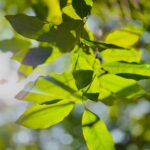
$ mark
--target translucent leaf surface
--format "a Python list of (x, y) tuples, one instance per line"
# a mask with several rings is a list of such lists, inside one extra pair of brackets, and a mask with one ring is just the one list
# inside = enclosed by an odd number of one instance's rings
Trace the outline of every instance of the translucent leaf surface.
[(142, 79), (150, 77), (150, 64), (135, 64), (123, 63), (117, 62), (113, 62), (111, 63), (107, 63), (103, 65), (103, 68), (109, 72), (110, 73), (115, 74), (119, 74), (119, 75), (123, 74), (125, 78), (126, 75), (129, 78)]
[(105, 124), (102, 120), (100, 120), (98, 116), (97, 116), (91, 112), (87, 110), (85, 110), (82, 118), (82, 122), (83, 134), (87, 145), (89, 150), (115, 150), (115, 149), (112, 137)]
[(106, 37), (105, 42), (108, 43), (113, 44), (124, 47), (128, 47), (132, 46), (139, 40), (140, 36), (140, 34), (135, 32), (129, 31), (131, 30), (119, 29), (121, 30), (116, 30), (111, 33)]
[(48, 105), (49, 104), (40, 104), (42, 105), (37, 104), (32, 106), (23, 113), (17, 121), (17, 123), (18, 123), (26, 127), (34, 129), (45, 128), (47, 128), (60, 122), (70, 113), (73, 108), (74, 104), (73, 102), (66, 101), (62, 100), (64, 101), (60, 101), (60, 102)]
[(108, 49), (106, 50), (101, 52), (101, 54), (105, 62), (109, 62), (120, 61), (131, 62), (135, 62), (139, 63), (141, 60), (141, 51), (133, 49), (129, 50), (125, 50), (115, 49), (111, 50), (113, 49)]
[(107, 104), (111, 104), (117, 99), (118, 101), (118, 99), (122, 100), (123, 99), (127, 99), (136, 98), (141, 96), (146, 93), (145, 92), (143, 88), (138, 85), (136, 81), (132, 79), (128, 79), (112, 74), (108, 74), (104, 75), (99, 78), (100, 88), (100, 100), (103, 100), (104, 98), (104, 102), (107, 102)]
[(51, 74), (51, 76), (44, 78), (38, 78), (36, 82), (35, 83), (33, 82), (28, 83), (17, 95), (16, 98), (31, 102), (42, 103), (48, 101), (50, 101), (56, 99), (66, 99), (74, 101), (76, 103), (80, 103), (81, 101), (81, 94), (79, 94), (75, 85), (75, 82), (71, 73), (67, 72), (64, 73), (59, 75), (60, 74)]

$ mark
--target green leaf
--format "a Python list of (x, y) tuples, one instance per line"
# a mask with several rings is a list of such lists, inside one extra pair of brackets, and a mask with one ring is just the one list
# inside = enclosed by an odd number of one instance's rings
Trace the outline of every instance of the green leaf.
[(23, 49), (28, 49), (30, 46), (30, 41), (28, 41), (23, 39), (15, 38), (11, 38), (13, 39), (8, 39), (1, 41), (0, 42), (0, 49), (5, 52), (7, 51), (11, 51), (11, 52), (15, 53)]
[(80, 103), (81, 101), (81, 96), (80, 92), (79, 94), (75, 85), (75, 82), (71, 73), (70, 72), (66, 72), (62, 74), (56, 74), (54, 73), (49, 76), (44, 78), (42, 77), (39, 78), (35, 81), (37, 82), (31, 82), (26, 85), (16, 96), (16, 98), (30, 102), (42, 103), (48, 101), (50, 101), (56, 99), (66, 99), (74, 101), (76, 103)]
[(23, 59), (22, 63), (25, 65), (29, 65), (33, 67), (34, 68), (39, 65), (44, 63), (49, 56), (50, 56), (52, 52), (52, 48), (48, 47), (39, 47), (35, 48), (31, 48), (27, 53)]
[(86, 99), (90, 99), (90, 100), (98, 102), (96, 101), (98, 101), (99, 93), (83, 93), (83, 95), (84, 97), (85, 95)]
[(129, 62), (132, 63), (130, 62), (135, 62), (139, 63), (141, 60), (141, 51), (133, 49), (129, 50), (113, 49), (114, 50), (110, 49), (107, 49), (103, 51), (99, 54), (101, 54), (103, 58), (106, 63), (111, 62), (118, 61), (122, 61)]
[(115, 150), (114, 143), (111, 135), (103, 121), (99, 119), (100, 118), (93, 113), (88, 110), (85, 110), (82, 118), (82, 122), (83, 134), (89, 150)]
[(60, 122), (70, 113), (73, 108), (74, 104), (73, 102), (69, 101), (62, 100), (62, 101), (52, 104), (47, 105), (45, 104), (40, 105), (38, 104), (32, 106), (23, 113), (17, 121), (17, 123), (18, 123), (26, 127), (34, 129), (47, 128), (52, 126)]
[(60, 1), (58, 0), (43, 0), (43, 1), (47, 7), (48, 8), (48, 12), (47, 21), (50, 22), (51, 22), (57, 25), (62, 23), (62, 13), (60, 7)]
[(78, 15), (82, 18), (86, 17), (86, 16), (90, 15), (91, 10), (91, 6), (87, 5), (85, 1), (83, 0), (72, 0), (72, 5)]
[(77, 88), (80, 89), (84, 88), (85, 87), (91, 83), (93, 76), (93, 71), (91, 70), (77, 70), (73, 72), (73, 76), (75, 80)]
[[(102, 65), (104, 69), (110, 73), (114, 74), (118, 74), (121, 75), (121, 74), (125, 75), (129, 74), (129, 78), (130, 77), (134, 79), (134, 75), (138, 75), (141, 79), (144, 79), (150, 77), (150, 64), (135, 64), (123, 63), (117, 62), (113, 62), (111, 63), (107, 63)], [(137, 76), (135, 76), (135, 79), (137, 79)]]
[(83, 26), (83, 22), (80, 20), (75, 20), (68, 18), (70, 19), (64, 22), (58, 26), (57, 27), (55, 26), (51, 27), (50, 31), (49, 32), (42, 35), (37, 39), (40, 41), (45, 42), (49, 42), (53, 44), (59, 48), (61, 52), (67, 52), (73, 50), (73, 49), (75, 45), (77, 40), (75, 39), (78, 38), (79, 38), (77, 34), (79, 34), (80, 37), (81, 28), (82, 30)]
[(16, 15), (7, 15), (6, 17), (7, 19), (15, 30), (17, 32), (23, 36), (26, 37), (36, 39), (41, 33), (44, 29), (43, 30), (45, 23), (38, 19), (37, 17), (33, 16), (29, 16), (22, 14), (18, 14)]
[(111, 33), (106, 37), (105, 42), (110, 44), (114, 44), (122, 47), (128, 47), (133, 46), (137, 41), (138, 43), (139, 37), (140, 39), (140, 34), (136, 32), (125, 29), (119, 29), (121, 30), (116, 30)]
[(145, 93), (144, 89), (139, 85), (136, 83), (138, 82), (132, 79), (128, 79), (112, 74), (107, 74), (105, 75), (104, 75), (99, 78), (100, 90), (100, 95), (99, 99), (103, 101), (105, 103), (111, 105), (117, 100), (130, 99), (140, 97), (144, 95), (142, 94), (146, 94)]
[(68, 5), (62, 9), (63, 13), (68, 16), (74, 19), (78, 19), (77, 20), (81, 19), (76, 13), (72, 5)]
[[(71, 67), (70, 66), (71, 59), (72, 57), (71, 53), (67, 53), (63, 54), (57, 58), (56, 57), (54, 61), (39, 65), (40, 66), (37, 66), (33, 72), (30, 77), (32, 78), (36, 78), (40, 76), (46, 76), (51, 73), (53, 72), (58, 74), (62, 74), (64, 71), (69, 70), (70, 70)], [(55, 53), (55, 51), (52, 52)], [(52, 55), (53, 57), (53, 54)]]
[(107, 49), (124, 49), (126, 48), (113, 44), (106, 43), (102, 42), (98, 42), (85, 39), (81, 39), (81, 42), (83, 45), (84, 46), (90, 47), (96, 49), (94, 48), (99, 48), (100, 51)]

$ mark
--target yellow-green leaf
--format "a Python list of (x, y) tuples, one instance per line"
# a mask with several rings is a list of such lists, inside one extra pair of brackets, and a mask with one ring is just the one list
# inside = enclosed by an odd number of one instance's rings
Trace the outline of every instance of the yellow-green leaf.
[(47, 128), (56, 124), (60, 122), (70, 113), (73, 108), (74, 104), (73, 102), (69, 101), (62, 100), (60, 102), (48, 105), (46, 104), (37, 104), (32, 106), (23, 113), (17, 121), (17, 123), (18, 123), (26, 127), (34, 129), (45, 128)]
[(106, 49), (106, 50), (101, 52), (101, 54), (105, 62), (109, 62), (120, 61), (131, 62), (135, 62), (139, 63), (141, 60), (141, 51), (133, 49), (129, 50), (113, 49), (114, 50), (110, 49)]
[(119, 29), (121, 30), (116, 30), (112, 32), (106, 37), (105, 42), (111, 44), (113, 44), (124, 47), (128, 47), (132, 46), (139, 40), (140, 36), (140, 34), (135, 32), (129, 31), (131, 30)]
[(88, 110), (85, 110), (82, 118), (82, 122), (83, 134), (89, 150), (115, 150), (114, 143), (112, 137), (105, 124), (102, 120), (100, 120), (98, 116), (97, 116), (93, 113)]

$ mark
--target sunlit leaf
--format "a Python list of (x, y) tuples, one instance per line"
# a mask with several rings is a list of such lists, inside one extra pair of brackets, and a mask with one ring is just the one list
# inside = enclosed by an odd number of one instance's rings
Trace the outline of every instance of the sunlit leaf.
[(32, 106), (23, 113), (17, 121), (17, 123), (18, 123), (26, 127), (34, 129), (46, 128), (51, 127), (51, 126), (56, 124), (62, 121), (71, 111), (73, 109), (74, 103), (70, 101), (71, 102), (63, 100), (57, 103), (51, 104), (37, 104)]
[(119, 74), (119, 75), (123, 74), (124, 78), (126, 75), (128, 78), (143, 79), (150, 77), (150, 64), (133, 64), (125, 63), (115, 62), (111, 62), (113, 63), (109, 63), (103, 64), (103, 68), (110, 73), (115, 74)]
[(43, 0), (46, 5), (48, 9), (48, 12), (47, 21), (51, 22), (57, 25), (62, 23), (62, 13), (60, 8), (60, 4), (59, 0)]
[(80, 103), (81, 99), (81, 94), (79, 94), (75, 85), (75, 82), (72, 75), (68, 72), (66, 72), (62, 74), (52, 74), (48, 77), (42, 78), (43, 77), (38, 78), (36, 82), (31, 82), (26, 85), (17, 95), (16, 98), (31, 102), (42, 103), (48, 101), (50, 101), (56, 99), (66, 99), (74, 101), (76, 103)]
[(124, 47), (128, 47), (132, 46), (139, 40), (140, 36), (140, 34), (133, 31), (133, 32), (129, 30), (125, 29), (119, 29), (121, 30), (116, 30), (111, 33), (109, 33), (105, 40), (106, 43), (113, 44)]
[(87, 145), (89, 149), (90, 150), (115, 150), (115, 149), (112, 137), (105, 124), (102, 120), (100, 120), (98, 116), (97, 116), (93, 113), (88, 110), (85, 110), (82, 118), (82, 122), (83, 134)]
[(107, 104), (111, 104), (117, 99), (118, 101), (118, 99), (122, 100), (123, 99), (127, 99), (136, 98), (141, 96), (146, 93), (145, 92), (143, 88), (138, 85), (136, 81), (132, 79), (128, 79), (112, 74), (108, 74), (104, 75), (99, 78), (100, 90), (100, 100), (104, 100)]
[(141, 52), (142, 51), (133, 49), (129, 50), (113, 49), (114, 50), (110, 49), (108, 49), (106, 50), (101, 52), (100, 54), (101, 54), (103, 58), (106, 63), (109, 62), (120, 61), (131, 62), (135, 62), (139, 63), (141, 60)]
[(81, 19), (76, 13), (72, 5), (66, 5), (68, 6), (64, 7), (62, 11), (63, 11), (63, 13), (74, 19)]

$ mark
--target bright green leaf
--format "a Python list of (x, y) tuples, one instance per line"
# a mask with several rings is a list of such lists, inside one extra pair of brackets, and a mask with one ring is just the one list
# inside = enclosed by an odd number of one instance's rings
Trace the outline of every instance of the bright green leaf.
[(74, 103), (70, 101), (71, 102), (63, 100), (60, 102), (48, 105), (49, 104), (40, 104), (42, 105), (37, 104), (32, 106), (23, 113), (17, 121), (17, 123), (18, 123), (26, 127), (34, 129), (47, 128), (52, 126), (62, 121), (71, 111), (73, 109)]
[(66, 5), (68, 6), (64, 7), (62, 11), (63, 11), (63, 13), (70, 17), (74, 19), (81, 19), (76, 13), (72, 5)]
[(74, 101), (76, 103), (80, 103), (81, 101), (81, 94), (77, 93), (77, 89), (75, 85), (75, 82), (71, 73), (67, 72), (66, 72), (62, 74), (50, 74), (50, 76), (45, 78), (39, 77), (36, 82), (31, 82), (26, 85), (17, 95), (16, 98), (31, 102), (42, 103), (48, 101), (50, 101), (56, 99), (66, 99)]
[(140, 36), (140, 34), (135, 32), (133, 32), (129, 30), (123, 29), (119, 29), (121, 30), (116, 30), (109, 34), (108, 35), (105, 40), (106, 43), (113, 44), (124, 47), (128, 47), (132, 46), (139, 40)]
[[(103, 64), (103, 68), (110, 73), (115, 74), (119, 74), (119, 75), (123, 74), (125, 78), (126, 75), (128, 75), (128, 79), (129, 77), (134, 79), (134, 78), (136, 79), (141, 78), (139, 79), (144, 79), (150, 77), (150, 64), (133, 64), (125, 63), (115, 62), (111, 62), (113, 63), (109, 63)], [(135, 77), (133, 76), (136, 75)]]
[(100, 120), (98, 116), (97, 116), (93, 113), (87, 110), (85, 110), (82, 118), (82, 122), (83, 134), (86, 142), (89, 149), (90, 150), (115, 150), (113, 139), (105, 124), (102, 120)]
[(100, 90), (100, 100), (104, 100), (102, 101), (108, 104), (112, 104), (115, 100), (121, 99), (120, 100), (124, 99), (128, 99), (140, 97), (145, 93), (144, 89), (138, 85), (136, 81), (132, 79), (128, 79), (112, 74), (108, 74), (104, 75), (99, 78)]
[(114, 50), (110, 49), (106, 49), (106, 50), (101, 52), (100, 54), (101, 54), (103, 58), (106, 63), (109, 62), (120, 61), (131, 62), (135, 62), (139, 63), (141, 60), (141, 51), (133, 49), (129, 50), (113, 49)]
[(48, 13), (47, 20), (49, 22), (51, 22), (57, 25), (62, 23), (62, 13), (60, 8), (60, 4), (59, 0), (43, 0), (43, 1), (46, 5), (48, 9)]

